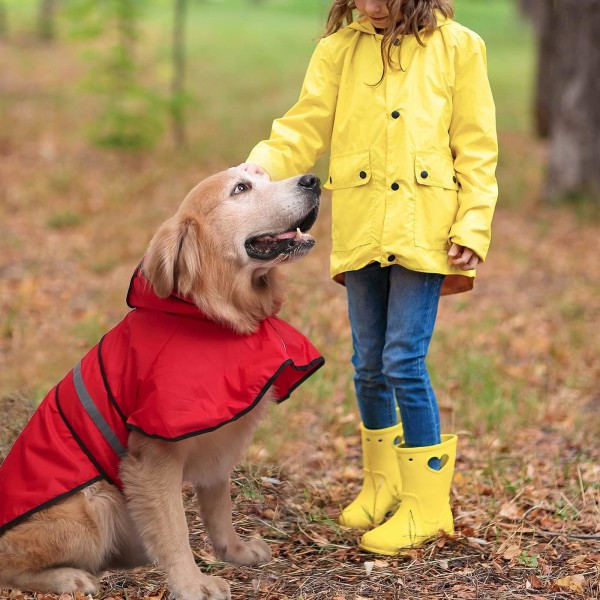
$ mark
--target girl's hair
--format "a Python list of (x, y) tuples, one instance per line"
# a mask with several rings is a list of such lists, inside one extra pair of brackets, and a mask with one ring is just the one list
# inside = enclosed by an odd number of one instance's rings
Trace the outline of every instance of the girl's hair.
[[(400, 44), (405, 35), (415, 35), (416, 40), (421, 46), (425, 45), (421, 36), (425, 33), (432, 33), (438, 27), (435, 11), (439, 11), (445, 18), (453, 18), (454, 12), (452, 0), (388, 0), (387, 4), (390, 16), (389, 23), (383, 32), (383, 38), (381, 48), (383, 67), (382, 77), (378, 83), (382, 81), (388, 66), (397, 70), (401, 69), (400, 61), (395, 62), (393, 56), (395, 46)], [(326, 25), (325, 36), (331, 35), (354, 20), (353, 14), (356, 9), (355, 0), (335, 0), (330, 10)]]

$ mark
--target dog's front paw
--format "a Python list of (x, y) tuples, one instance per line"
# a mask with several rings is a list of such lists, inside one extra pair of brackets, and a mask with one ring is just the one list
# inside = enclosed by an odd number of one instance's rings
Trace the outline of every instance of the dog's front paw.
[(44, 587), (58, 593), (71, 593), (80, 592), (84, 594), (95, 594), (97, 591), (97, 582), (93, 576), (88, 572), (78, 569), (66, 567), (48, 570), (47, 575), (47, 580)]
[(171, 584), (171, 592), (174, 598), (178, 600), (231, 600), (230, 587), (226, 580), (220, 577), (204, 575), (200, 573), (193, 581), (187, 582), (179, 582)]
[(255, 565), (267, 563), (271, 560), (271, 551), (269, 546), (261, 539), (254, 539), (247, 541), (243, 541), (239, 538), (236, 542), (225, 547), (215, 548), (215, 552), (219, 559), (238, 565)]

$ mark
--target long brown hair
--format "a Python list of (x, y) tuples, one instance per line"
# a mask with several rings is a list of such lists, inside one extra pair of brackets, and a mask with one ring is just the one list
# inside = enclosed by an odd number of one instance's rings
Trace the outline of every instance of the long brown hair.
[[(437, 26), (435, 11), (439, 11), (445, 18), (454, 18), (454, 11), (452, 0), (388, 0), (387, 4), (390, 16), (389, 23), (383, 31), (383, 38), (381, 48), (383, 71), (379, 84), (383, 80), (387, 67), (397, 70), (402, 68), (400, 62), (395, 60), (393, 56), (395, 46), (400, 45), (405, 35), (415, 35), (416, 40), (421, 46), (425, 45), (422, 38), (423, 34), (433, 33)], [(335, 0), (330, 10), (326, 25), (325, 37), (331, 35), (353, 21), (356, 8), (355, 0)]]

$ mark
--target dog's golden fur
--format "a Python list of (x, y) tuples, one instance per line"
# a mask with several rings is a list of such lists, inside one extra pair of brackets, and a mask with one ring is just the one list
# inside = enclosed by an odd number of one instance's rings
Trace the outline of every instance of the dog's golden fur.
[[(155, 560), (166, 573), (172, 595), (185, 600), (229, 600), (229, 585), (222, 578), (203, 575), (196, 565), (190, 548), (181, 492), (182, 481), (189, 481), (195, 486), (200, 514), (218, 558), (241, 565), (258, 564), (270, 561), (270, 548), (261, 539), (241, 540), (232, 526), (229, 475), (249, 442), (271, 396), (267, 393), (254, 410), (213, 432), (175, 442), (165, 442), (130, 432), (127, 455), (120, 465), (125, 494), (106, 482), (99, 482), (27, 518), (0, 536), (0, 585), (33, 591), (93, 593), (97, 588), (97, 578), (105, 569), (134, 567)], [(295, 257), (283, 254), (271, 260), (252, 260), (244, 250), (247, 239), (273, 231), (284, 232), (303, 218), (311, 203), (318, 205), (318, 191), (309, 195), (297, 178), (274, 184), (233, 168), (202, 181), (184, 200), (174, 217), (166, 221), (151, 240), (144, 263), (144, 271), (158, 296), (169, 296), (173, 290), (192, 299), (206, 315), (242, 334), (253, 332), (261, 320), (278, 311), (284, 297), (278, 274), (271, 267)], [(294, 256), (303, 256), (311, 246), (299, 250)]]

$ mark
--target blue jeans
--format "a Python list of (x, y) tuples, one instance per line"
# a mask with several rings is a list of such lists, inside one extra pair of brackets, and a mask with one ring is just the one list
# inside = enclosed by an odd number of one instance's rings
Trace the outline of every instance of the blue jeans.
[(430, 381), (425, 361), (436, 318), (443, 275), (414, 272), (397, 265), (382, 268), (379, 263), (373, 263), (361, 269), (345, 273), (350, 323), (352, 327), (354, 380), (359, 409), (364, 426), (369, 429), (381, 429), (397, 424), (396, 406), (399, 407), (404, 433), (404, 442), (409, 448), (441, 444), (439, 408)]

